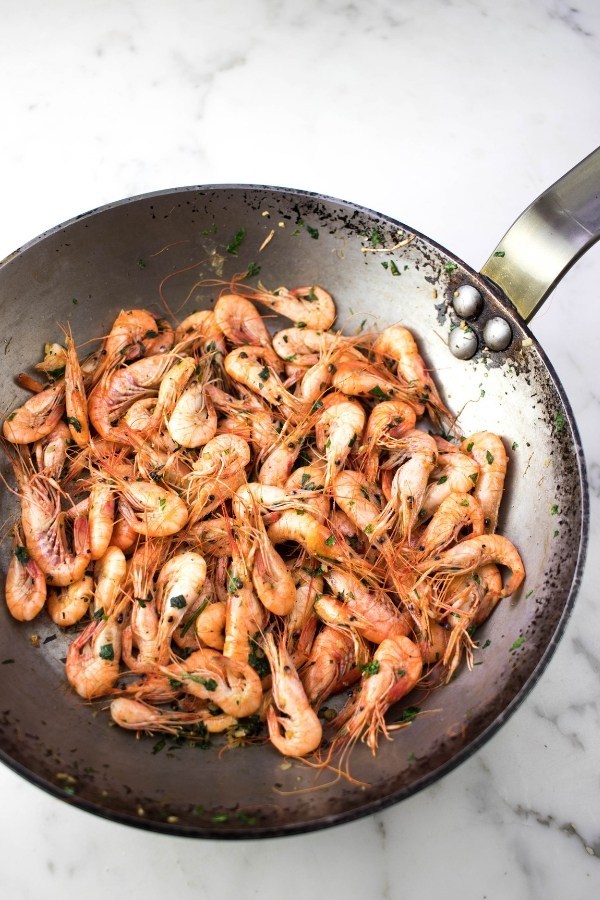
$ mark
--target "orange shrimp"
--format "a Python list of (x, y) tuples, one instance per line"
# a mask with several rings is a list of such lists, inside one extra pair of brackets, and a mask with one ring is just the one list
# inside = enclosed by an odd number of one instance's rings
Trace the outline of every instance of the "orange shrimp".
[(272, 699), (266, 713), (270, 740), (279, 751), (285, 755), (299, 758), (311, 754), (319, 747), (322, 737), (322, 728), (317, 715), (312, 708), (307, 698), (304, 688), (283, 640), (276, 641), (272, 634), (266, 634), (264, 641), (264, 648), (271, 667), (272, 677)]
[(306, 664), (300, 674), (301, 679), (308, 701), (313, 707), (317, 707), (329, 697), (349, 687), (361, 677), (360, 665), (366, 662), (367, 655), (365, 650), (359, 646), (351, 633), (342, 628), (325, 625), (316, 637)]
[(28, 552), (22, 541), (22, 536), (18, 527), (15, 531), (15, 545), (10, 560), (6, 576), (5, 592), (5, 601), (11, 615), (19, 621), (30, 621), (38, 615), (45, 605), (47, 592), (45, 577), (35, 560), (30, 557)]
[(464, 439), (460, 449), (472, 456), (479, 465), (479, 475), (475, 487), (474, 494), (481, 504), (485, 519), (486, 532), (494, 533), (497, 526), (499, 509), (503, 491), (508, 459), (502, 440), (499, 436), (489, 432), (478, 432)]
[(23, 405), (12, 412), (4, 421), (2, 430), (5, 438), (12, 443), (21, 445), (35, 442), (48, 435), (56, 428), (65, 411), (65, 379), (61, 378), (42, 391), (30, 397)]
[(397, 635), (384, 640), (375, 650), (372, 662), (364, 667), (360, 692), (342, 732), (342, 740), (354, 742), (358, 739), (365, 741), (375, 756), (379, 733), (389, 738), (389, 731), (384, 718), (386, 711), (415, 687), (421, 676), (423, 665), (422, 657), (418, 647), (412, 640), (405, 636)]

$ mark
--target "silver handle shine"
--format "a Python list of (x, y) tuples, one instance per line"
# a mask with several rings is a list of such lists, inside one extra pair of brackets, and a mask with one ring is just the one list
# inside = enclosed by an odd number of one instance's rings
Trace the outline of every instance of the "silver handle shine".
[(523, 318), (528, 322), (559, 281), (575, 261), (600, 238), (600, 148), (598, 148), (543, 193), (524, 211), (507, 232), (482, 268), (481, 273), (501, 288)]

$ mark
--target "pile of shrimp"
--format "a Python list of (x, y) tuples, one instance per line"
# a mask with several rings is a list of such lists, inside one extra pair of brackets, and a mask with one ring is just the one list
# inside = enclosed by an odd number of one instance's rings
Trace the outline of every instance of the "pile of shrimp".
[[(2, 446), (14, 469), (21, 516), (12, 528), (14, 547), (6, 578), (6, 602), (13, 617), (29, 622), (43, 610), (71, 638), (64, 667), (69, 684), (85, 701), (105, 697), (114, 723), (126, 729), (199, 741), (216, 732), (239, 738), (267, 731), (270, 742), (285, 756), (317, 758), (323, 747), (346, 748), (361, 739), (375, 754), (380, 736), (390, 737), (385, 713), (416, 687), (443, 685), (462, 662), (472, 665), (475, 630), (525, 578), (517, 548), (496, 530), (508, 458), (501, 437), (490, 432), (460, 436), (410, 333), (400, 324), (373, 334), (346, 336), (333, 330), (337, 310), (331, 296), (320, 286), (272, 290), (227, 285), (210, 310), (195, 312), (176, 325), (144, 309), (122, 310), (98, 349), (80, 361), (70, 328), (62, 344), (48, 344), (36, 378), (24, 373), (16, 379), (32, 396), (4, 420)], [(271, 334), (256, 305), (289, 319), (294, 325)]]

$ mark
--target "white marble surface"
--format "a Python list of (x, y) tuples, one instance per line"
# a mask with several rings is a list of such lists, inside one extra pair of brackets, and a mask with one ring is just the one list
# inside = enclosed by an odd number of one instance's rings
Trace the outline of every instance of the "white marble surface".
[[(515, 216), (544, 188), (600, 143), (600, 4), (590, 0), (510, 0), (373, 0), (363, 3), (340, 0), (168, 0), (106, 0), (98, 2), (24, 0), (19, 4), (2, 3), (0, 34), (0, 197), (0, 258), (45, 229), (84, 210), (127, 195), (184, 184), (247, 182), (300, 187), (350, 199), (397, 217), (446, 245), (475, 266), (481, 264)], [(108, 896), (235, 897), (438, 897), (468, 899), (600, 897), (600, 565), (598, 558), (600, 487), (600, 390), (596, 365), (600, 354), (600, 246), (569, 273), (533, 324), (566, 388), (581, 429), (590, 475), (592, 520), (587, 567), (581, 591), (560, 646), (540, 682), (501, 732), (456, 771), (410, 800), (370, 818), (317, 834), (261, 842), (207, 843), (146, 833), (95, 818), (42, 793), (2, 766), (0, 770), (0, 896), (22, 900), (40, 896), (103, 898)]]

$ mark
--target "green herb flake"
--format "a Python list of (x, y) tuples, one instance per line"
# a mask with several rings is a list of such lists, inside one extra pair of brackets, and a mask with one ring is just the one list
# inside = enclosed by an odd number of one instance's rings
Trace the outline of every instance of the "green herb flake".
[(329, 546), (333, 546), (336, 542), (335, 536), (332, 534), (324, 541), (325, 545)]
[(373, 533), (373, 525), (371, 524), (367, 524), (369, 525), (365, 526), (364, 531), (365, 534), (369, 534)]
[(261, 266), (254, 262), (251, 262), (248, 267), (245, 277), (253, 277), (259, 275), (261, 270)]
[(73, 427), (77, 433), (81, 433), (82, 429), (81, 423), (76, 417), (69, 416), (67, 419), (67, 423)]
[(390, 262), (390, 271), (393, 276), (399, 276), (401, 273), (398, 267), (395, 262), (392, 260)]
[(170, 606), (175, 608), (182, 609), (187, 606), (187, 601), (183, 595), (176, 595), (178, 596), (171, 597), (169, 602)]
[(306, 229), (311, 238), (315, 240), (319, 238), (319, 233), (318, 229), (310, 226), (306, 225)]
[(512, 450), (515, 451), (518, 447), (519, 446), (517, 442), (515, 440), (512, 444)]
[(493, 255), (494, 257), (503, 258), (505, 255), (505, 251), (500, 250), (496, 250)]
[(368, 240), (372, 247), (377, 247), (383, 245), (383, 239), (381, 233), (379, 229), (373, 229), (368, 239)]
[(472, 450), (474, 446), (474, 442), (472, 441), (467, 445), (466, 449), (469, 454)]
[(101, 646), (99, 651), (99, 655), (101, 659), (109, 661), (114, 661), (114, 651), (112, 643), (108, 643)]
[(553, 537), (555, 537), (559, 536), (560, 531), (556, 530), (553, 532)]
[(30, 558), (29, 554), (25, 546), (17, 546), (14, 552), (17, 559), (22, 565), (26, 565)]
[(520, 635), (514, 642), (509, 650), (514, 651), (518, 649), (518, 648), (522, 646), (526, 639), (523, 635)]
[(565, 423), (565, 419), (563, 413), (559, 411), (556, 413), (555, 420), (555, 424), (556, 432), (559, 434), (563, 432)]
[(359, 665), (359, 668), (364, 677), (368, 678), (378, 673), (380, 669), (380, 664), (378, 660), (374, 660), (370, 662), (363, 665)]
[(417, 706), (410, 706), (405, 709), (401, 712), (400, 717), (396, 721), (400, 723), (405, 723), (412, 722), (418, 715), (421, 711), (421, 708)]
[(152, 754), (154, 755), (162, 751), (166, 745), (166, 739), (162, 738), (154, 744), (152, 750)]
[(458, 265), (455, 263), (451, 262), (446, 264), (445, 263), (444, 268), (446, 272), (451, 273), (457, 269), (458, 269)]
[(217, 814), (212, 816), (212, 821), (216, 823), (224, 823), (228, 821), (229, 817), (230, 816), (226, 813), (221, 813), (223, 814)]
[(258, 377), (264, 382), (269, 378), (270, 374), (269, 370), (267, 366), (264, 366), (258, 374)]
[(439, 485), (443, 484), (448, 481), (448, 476), (444, 475), (439, 478), (437, 484)]
[(559, 507), (558, 504), (553, 504), (550, 511), (551, 513), (551, 515), (557, 515), (559, 511)]
[(72, 298), (72, 301), (73, 305), (77, 305), (78, 303), (78, 299), (76, 298)]
[(166, 498), (162, 497), (160, 498), (159, 499), (159, 506), (162, 512), (164, 510), (166, 506)]
[(486, 457), (487, 463), (491, 465), (494, 461), (494, 457), (493, 456), (489, 450), (487, 450), (486, 453)]
[(191, 673), (187, 677), (192, 681), (205, 687), (207, 691), (212, 692), (216, 690), (218, 685), (216, 680), (212, 678), (208, 678)]
[(257, 673), (261, 679), (266, 677), (271, 674), (270, 664), (262, 647), (257, 643), (256, 639), (250, 639), (250, 652), (248, 658), (248, 663)]
[(490, 639), (486, 639), (486, 640), (482, 646), (482, 649), (485, 649), (491, 645), (491, 641)]
[(353, 436), (351, 439), (348, 444), (349, 449), (353, 448), (353, 447), (356, 442), (357, 438), (357, 434), (355, 432)]
[(144, 259), (142, 258), (138, 258), (137, 263), (138, 267), (139, 267), (143, 269), (146, 267), (146, 263)]
[(475, 485), (477, 481), (479, 473), (476, 472), (471, 474), (468, 477), (472, 480)]
[(377, 385), (371, 389), (370, 388), (369, 394), (375, 398), (379, 400), (388, 401), (392, 398), (379, 386)]
[(226, 247), (226, 251), (228, 254), (236, 256), (239, 248), (246, 234), (246, 229), (242, 227), (242, 228), (237, 231), (233, 238), (230, 242)]
[(534, 593), (533, 589), (530, 589), (525, 595), (525, 599), (528, 599)]

